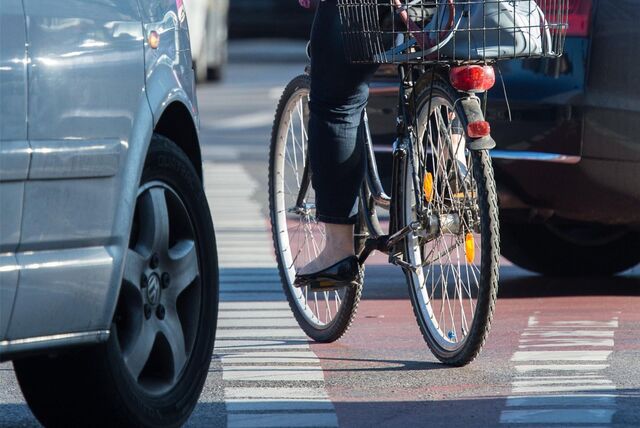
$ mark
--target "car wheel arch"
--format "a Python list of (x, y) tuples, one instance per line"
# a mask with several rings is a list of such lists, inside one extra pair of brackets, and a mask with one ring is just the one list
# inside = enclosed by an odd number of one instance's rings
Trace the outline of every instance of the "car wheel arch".
[(174, 101), (166, 107), (160, 116), (154, 128), (154, 133), (161, 135), (169, 139), (179, 146), (187, 155), (197, 172), (201, 181), (203, 180), (202, 165), (202, 157), (197, 130), (194, 122), (192, 116), (186, 106), (178, 101)]

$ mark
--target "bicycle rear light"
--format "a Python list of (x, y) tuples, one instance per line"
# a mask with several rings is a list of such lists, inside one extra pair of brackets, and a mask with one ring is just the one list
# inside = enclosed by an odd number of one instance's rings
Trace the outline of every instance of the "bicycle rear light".
[(450, 79), (451, 83), (457, 90), (467, 92), (483, 92), (492, 88), (495, 83), (495, 72), (492, 66), (469, 65), (467, 66), (453, 67), (450, 72)]
[(487, 121), (475, 121), (477, 122), (472, 122), (468, 124), (467, 129), (467, 133), (470, 138), (479, 138), (484, 137), (490, 135), (491, 130), (490, 125)]

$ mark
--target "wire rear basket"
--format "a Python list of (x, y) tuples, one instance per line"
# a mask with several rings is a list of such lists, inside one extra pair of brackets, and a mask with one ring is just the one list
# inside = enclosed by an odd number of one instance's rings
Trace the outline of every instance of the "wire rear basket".
[(508, 59), (535, 57), (558, 57), (562, 55), (568, 23), (569, 0), (337, 0), (342, 24), (342, 30), (347, 58), (354, 63), (392, 63), (396, 64), (415, 63), (487, 63)]

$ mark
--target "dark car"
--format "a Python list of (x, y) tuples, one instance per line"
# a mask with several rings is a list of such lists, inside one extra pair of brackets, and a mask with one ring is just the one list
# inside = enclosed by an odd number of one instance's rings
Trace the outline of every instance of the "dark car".
[(229, 23), (229, 30), (231, 38), (265, 37), (308, 38), (314, 14), (306, 9), (300, 7), (297, 0), (232, 0), (230, 4)]
[[(499, 63), (498, 84), (490, 91), (487, 115), (497, 147), (492, 153), (500, 197), (502, 254), (515, 264), (538, 273), (557, 275), (589, 275), (618, 273), (640, 263), (640, 76), (640, 4), (635, 0), (570, 0), (570, 25), (564, 56), (558, 59), (531, 59)], [(377, 151), (390, 153), (390, 143), (394, 138), (394, 123), (397, 89), (394, 68), (382, 67), (372, 85), (369, 115)], [(506, 104), (500, 73), (504, 81), (510, 108)], [(379, 157), (383, 164), (389, 162), (381, 152)]]

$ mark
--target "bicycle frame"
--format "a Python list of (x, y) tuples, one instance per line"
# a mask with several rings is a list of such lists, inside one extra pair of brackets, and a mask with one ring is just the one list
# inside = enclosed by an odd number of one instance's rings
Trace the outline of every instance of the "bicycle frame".
[[(437, 77), (449, 81), (442, 76), (442, 72), (434, 66), (419, 71), (417, 80), (414, 80), (415, 66), (406, 64), (398, 66), (400, 81), (398, 103), (397, 138), (393, 145), (392, 182), (391, 196), (387, 195), (382, 186), (374, 151), (372, 138), (367, 115), (365, 110), (362, 118), (364, 126), (366, 172), (361, 195), (363, 212), (362, 217), (368, 235), (363, 249), (359, 256), (359, 260), (362, 265), (374, 250), (388, 254), (390, 263), (413, 270), (415, 267), (403, 261), (400, 255), (403, 251), (398, 246), (408, 234), (421, 231), (425, 237), (434, 236), (436, 230), (456, 233), (456, 225), (460, 224), (459, 219), (450, 219), (432, 218), (428, 219), (428, 229), (424, 230), (423, 225), (417, 221), (407, 225), (402, 225), (400, 204), (405, 200), (405, 182), (417, 139), (416, 128), (416, 119), (412, 114), (411, 104), (415, 102), (415, 89), (417, 81), (430, 72), (432, 80)], [(304, 169), (299, 191), (293, 211), (299, 214), (307, 214), (308, 208), (305, 198), (312, 180), (312, 172), (308, 162)], [(474, 120), (483, 119), (480, 100), (472, 93), (462, 93), (456, 104), (460, 103), (467, 117)], [(377, 224), (376, 206), (390, 211), (390, 222), (388, 234), (384, 234)], [(493, 148), (495, 144), (491, 136), (475, 139), (466, 144), (469, 150), (484, 150)], [(420, 183), (415, 182), (413, 188), (420, 189)], [(369, 197), (373, 203), (369, 205)], [(412, 174), (415, 180), (417, 175)]]

